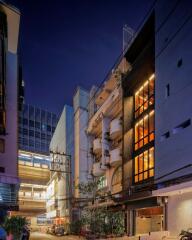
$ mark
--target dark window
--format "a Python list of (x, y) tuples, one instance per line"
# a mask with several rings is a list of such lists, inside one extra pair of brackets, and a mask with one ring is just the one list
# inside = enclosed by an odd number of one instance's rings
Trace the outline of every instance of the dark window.
[(43, 132), (41, 135), (41, 139), (45, 140), (46, 138), (46, 136)]
[(168, 138), (170, 137), (170, 132), (169, 131), (167, 132), (161, 136), (161, 141), (163, 141)]
[(23, 128), (23, 135), (28, 135), (28, 129)]
[(35, 143), (35, 147), (37, 148), (41, 148), (39, 147), (41, 146), (39, 141), (36, 141)]
[(5, 151), (5, 139), (0, 139), (0, 153), (4, 153)]
[(47, 140), (50, 141), (51, 139), (51, 135), (47, 135)]
[(24, 118), (23, 119), (23, 125), (28, 125), (28, 119)]
[(29, 146), (34, 146), (34, 141), (33, 140), (29, 140)]
[(5, 173), (5, 168), (4, 167), (0, 167), (0, 171), (1, 173)]
[(22, 144), (22, 139), (23, 138), (19, 137), (19, 144)]
[(183, 63), (183, 60), (181, 59), (180, 58), (177, 64), (177, 67), (181, 67)]
[(191, 120), (189, 119), (185, 121), (184, 122), (177, 126), (173, 129), (173, 133), (175, 134), (181, 131), (181, 130), (186, 128), (191, 125)]
[(47, 125), (47, 131), (51, 132), (51, 126), (49, 125)]
[(170, 96), (170, 85), (168, 83), (166, 86), (166, 91), (165, 95), (167, 96), (165, 96), (166, 98)]
[(28, 139), (24, 138), (23, 139), (23, 143), (24, 145), (28, 145)]
[(35, 127), (36, 129), (40, 129), (40, 122), (35, 122)]
[(34, 136), (34, 131), (33, 130), (29, 130), (29, 136), (32, 137)]
[(34, 127), (34, 121), (32, 120), (29, 121), (29, 126), (32, 127)]
[(19, 134), (22, 134), (23, 130), (20, 126), (19, 129)]
[(40, 138), (40, 133), (39, 132), (35, 132), (35, 138)]

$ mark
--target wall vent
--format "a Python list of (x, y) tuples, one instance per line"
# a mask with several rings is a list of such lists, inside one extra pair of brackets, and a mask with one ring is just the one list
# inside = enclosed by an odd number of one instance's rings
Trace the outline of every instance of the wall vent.
[(167, 132), (162, 135), (161, 134), (161, 139), (159, 140), (163, 141), (170, 137), (170, 132), (169, 131)]
[(181, 130), (186, 128), (191, 125), (191, 119), (189, 119), (185, 121), (184, 122), (177, 126), (173, 129), (173, 134), (175, 134), (181, 131)]

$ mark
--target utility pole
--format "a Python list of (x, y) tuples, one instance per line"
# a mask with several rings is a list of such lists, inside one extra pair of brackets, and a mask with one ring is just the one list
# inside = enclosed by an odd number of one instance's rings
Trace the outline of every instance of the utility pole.
[[(69, 204), (69, 222), (73, 221), (72, 220), (72, 205), (71, 207), (72, 201), (72, 176), (71, 159), (71, 155), (63, 152), (55, 151), (50, 151), (50, 154), (52, 154), (52, 159), (50, 171), (53, 172), (61, 173), (61, 175), (62, 177), (62, 174), (66, 174), (66, 189), (68, 186), (69, 193), (69, 197), (65, 199), (67, 200), (65, 201), (70, 201)], [(62, 157), (67, 157), (63, 159), (62, 158)], [(67, 187), (67, 183), (68, 181), (68, 185)]]

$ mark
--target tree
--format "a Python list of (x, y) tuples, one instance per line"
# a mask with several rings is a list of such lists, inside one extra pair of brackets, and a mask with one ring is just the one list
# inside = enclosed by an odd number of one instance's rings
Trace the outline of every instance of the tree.
[(98, 189), (99, 183), (100, 185), (100, 180), (96, 180), (94, 181), (90, 181), (86, 183), (80, 183), (78, 186), (80, 192), (85, 196), (87, 196), (87, 205), (89, 205), (89, 207), (84, 208), (81, 214), (81, 226), (82, 228), (87, 226), (94, 235), (122, 235), (124, 232), (124, 215), (123, 211), (119, 211), (117, 212), (113, 211), (108, 207), (99, 207), (93, 206), (92, 208), (90, 203), (95, 203), (96, 201), (94, 200), (104, 200), (111, 197), (111, 192), (104, 192), (100, 189)]
[(15, 240), (19, 240), (22, 232), (23, 231), (23, 227), (27, 224), (26, 218), (18, 216), (14, 216), (10, 217), (7, 217), (5, 220), (4, 227), (7, 233), (9, 234), (9, 233), (13, 234)]

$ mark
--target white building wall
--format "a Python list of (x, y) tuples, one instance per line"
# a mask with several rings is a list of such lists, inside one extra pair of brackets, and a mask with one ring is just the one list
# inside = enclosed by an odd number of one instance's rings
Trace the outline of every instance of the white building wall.
[[(192, 2), (189, 0), (177, 1), (169, 1), (163, 0), (157, 2), (156, 11), (156, 62), (155, 66), (156, 72), (155, 95), (155, 129), (156, 127), (155, 141), (156, 145), (155, 150), (155, 177), (157, 178), (186, 165), (191, 163), (192, 147), (191, 149), (192, 135), (192, 123), (187, 127), (178, 129), (177, 134), (174, 129), (181, 124), (188, 120), (192, 121), (192, 111), (191, 107), (192, 97), (192, 70), (191, 65), (192, 53), (191, 49), (192, 35), (192, 20), (190, 17), (192, 6)], [(166, 178), (173, 178), (190, 173), (191, 173), (191, 167), (171, 175)], [(170, 96), (166, 96), (166, 85), (169, 85), (170, 91)], [(170, 137), (166, 138), (162, 136), (169, 131)], [(173, 13), (166, 20), (167, 14), (174, 9)], [(158, 30), (164, 20), (165, 24)], [(179, 67), (179, 62), (183, 63)], [(190, 20), (186, 21), (189, 17)]]
[[(86, 132), (88, 120), (88, 111), (87, 111), (89, 96), (88, 92), (80, 88), (79, 87), (74, 97), (74, 126), (75, 156), (75, 171), (74, 182), (75, 186), (78, 186), (79, 183), (86, 182), (87, 180), (89, 170), (88, 161), (88, 140)], [(80, 196), (78, 188), (76, 187), (75, 188), (75, 197), (79, 197)]]
[[(63, 161), (68, 160), (67, 157), (66, 157), (61, 154), (67, 154), (71, 156), (71, 161), (74, 161), (73, 154), (73, 108), (69, 106), (65, 105), (65, 106), (59, 120), (52, 138), (50, 145), (50, 150), (54, 152), (52, 156), (56, 156), (59, 158), (63, 159)], [(71, 196), (72, 184), (70, 181), (70, 173), (66, 173), (71, 169), (68, 169), (65, 164), (64, 166), (61, 166), (61, 170), (67, 172), (65, 173), (58, 173), (57, 177), (58, 181), (58, 185), (57, 194), (56, 198), (58, 199), (58, 208), (60, 211), (60, 217), (67, 216), (69, 215), (69, 205), (70, 201), (69, 197)], [(73, 165), (72, 163), (71, 166)]]
[(191, 193), (177, 194), (179, 195), (170, 196), (168, 200), (168, 213), (167, 211), (168, 217), (168, 230), (170, 231), (170, 235), (177, 236), (180, 234), (181, 230), (186, 230), (190, 228), (192, 228), (191, 220), (192, 218), (192, 193), (190, 192)]

